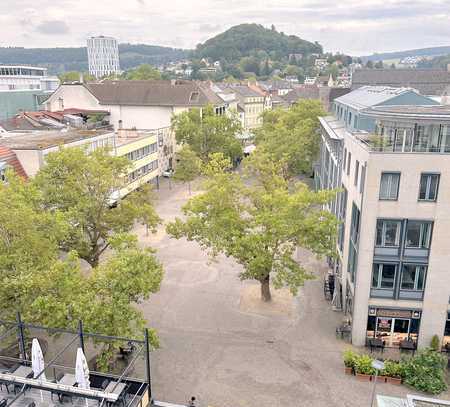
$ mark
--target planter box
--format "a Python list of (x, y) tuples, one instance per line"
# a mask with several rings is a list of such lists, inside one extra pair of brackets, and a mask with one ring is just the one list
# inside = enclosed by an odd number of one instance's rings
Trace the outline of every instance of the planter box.
[(371, 375), (362, 374), (360, 373), (356, 373), (356, 376), (359, 381), (364, 381), (366, 382), (371, 381), (372, 377)]
[(387, 376), (386, 378), (386, 382), (391, 384), (400, 385), (401, 385), (403, 379), (395, 377), (391, 377)]
[(352, 367), (347, 367), (343, 368), (345, 369), (345, 374), (349, 375), (353, 375), (354, 374), (353, 369)]

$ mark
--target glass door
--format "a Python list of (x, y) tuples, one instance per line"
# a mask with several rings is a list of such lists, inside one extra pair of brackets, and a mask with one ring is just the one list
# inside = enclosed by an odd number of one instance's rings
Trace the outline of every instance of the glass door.
[(379, 339), (383, 340), (385, 342), (386, 346), (390, 346), (392, 329), (393, 325), (393, 318), (383, 317), (377, 317), (376, 332), (376, 337)]
[(405, 319), (395, 318), (394, 321), (391, 339), (391, 346), (393, 346), (398, 347), (401, 341), (402, 341), (409, 338), (410, 323), (410, 319)]

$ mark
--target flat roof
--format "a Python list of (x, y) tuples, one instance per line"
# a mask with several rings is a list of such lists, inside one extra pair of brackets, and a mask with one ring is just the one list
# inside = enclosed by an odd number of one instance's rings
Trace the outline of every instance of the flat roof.
[(40, 131), (27, 134), (16, 134), (8, 137), (0, 138), (0, 144), (8, 147), (14, 150), (41, 150), (86, 139), (93, 138), (107, 134), (115, 134), (109, 130), (70, 130), (68, 131)]
[(375, 106), (363, 112), (372, 116), (390, 118), (401, 118), (413, 120), (429, 120), (450, 121), (450, 106), (446, 105), (429, 105), (425, 106), (413, 105), (408, 106)]

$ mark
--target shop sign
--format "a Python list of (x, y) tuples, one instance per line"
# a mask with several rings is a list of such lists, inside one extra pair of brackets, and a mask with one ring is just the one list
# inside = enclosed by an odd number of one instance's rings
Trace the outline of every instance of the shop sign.
[(380, 317), (402, 318), (411, 318), (412, 314), (412, 311), (408, 310), (402, 310), (382, 309), (378, 309), (377, 312), (377, 316)]

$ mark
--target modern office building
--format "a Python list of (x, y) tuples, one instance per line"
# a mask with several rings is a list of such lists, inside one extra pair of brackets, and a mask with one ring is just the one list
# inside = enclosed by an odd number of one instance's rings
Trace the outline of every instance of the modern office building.
[(0, 91), (42, 90), (40, 91), (52, 92), (58, 88), (60, 81), (56, 76), (51, 76), (47, 75), (47, 68), (29, 66), (15, 65), (0, 65)]
[(97, 78), (101, 78), (112, 74), (116, 74), (120, 73), (119, 54), (118, 44), (117, 40), (111, 37), (99, 36), (87, 38), (87, 48), (89, 69), (89, 73)]
[(432, 337), (437, 334), (443, 347), (450, 342), (450, 276), (448, 272), (450, 231), (450, 112), (449, 106), (434, 105), (415, 92), (378, 87), (368, 87), (335, 99), (333, 116), (320, 118), (322, 139), (319, 163), (315, 171), (316, 187), (322, 189), (340, 189), (336, 198), (328, 207), (342, 221), (337, 238), (337, 258), (330, 262), (335, 282), (333, 305), (335, 309), (342, 309), (351, 322), (352, 344), (364, 346), (373, 338), (381, 339), (389, 347), (400, 347), (405, 340), (411, 340), (420, 347), (429, 346)]

